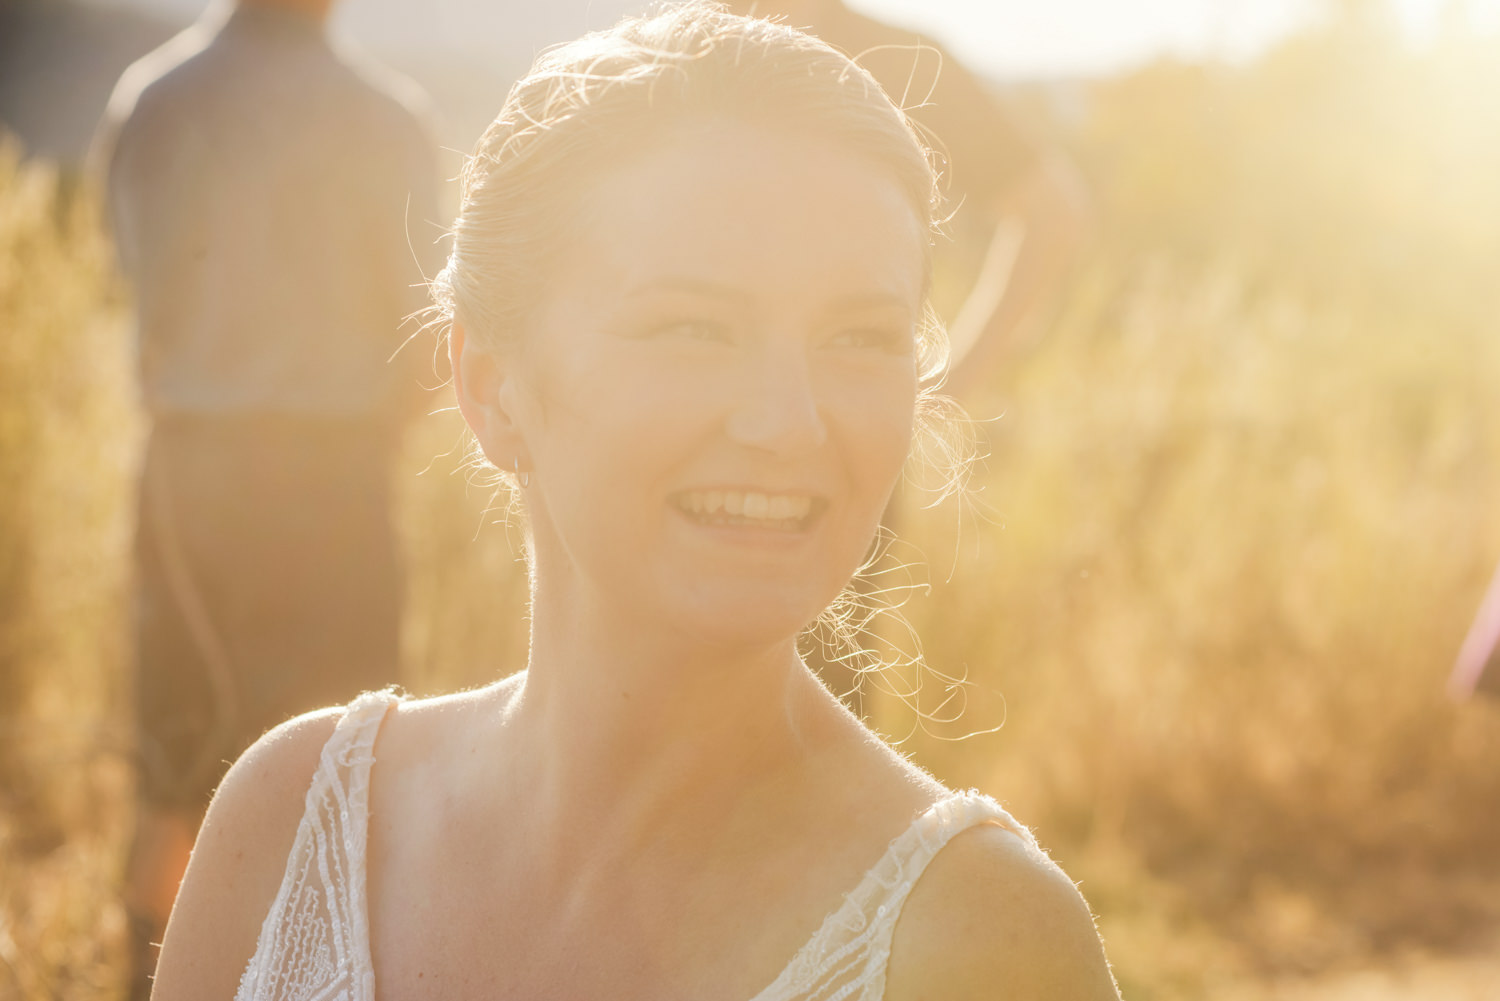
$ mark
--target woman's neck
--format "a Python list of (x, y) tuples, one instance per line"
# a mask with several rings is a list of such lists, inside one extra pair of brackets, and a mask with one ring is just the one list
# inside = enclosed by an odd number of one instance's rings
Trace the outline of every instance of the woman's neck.
[(515, 761), (524, 763), (525, 773), (517, 788), (540, 835), (565, 849), (570, 832), (584, 832), (589, 841), (604, 838), (624, 851), (673, 836), (671, 832), (698, 829), (729, 802), (787, 786), (815, 753), (838, 734), (849, 735), (852, 721), (798, 658), (792, 637), (761, 647), (714, 645), (664, 629), (647, 629), (617, 621), (603, 609), (582, 609), (572, 601), (563, 615), (540, 603), (534, 608), (530, 665), (525, 683), (511, 705), (507, 729)]

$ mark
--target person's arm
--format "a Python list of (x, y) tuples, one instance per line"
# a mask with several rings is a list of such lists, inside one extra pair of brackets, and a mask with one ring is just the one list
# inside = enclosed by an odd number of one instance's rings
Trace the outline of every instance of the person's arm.
[(889, 1001), (990, 1001), (996, 997), (1026, 1001), (1118, 1001), (1119, 996), (1089, 910), (1076, 888), (1056, 866), (1004, 829), (994, 825), (982, 825), (957, 835), (933, 860), (912, 891), (895, 930), (884, 997)]
[(1496, 571), (1462, 646), (1449, 680), (1449, 693), (1454, 698), (1463, 699), (1476, 694), (1500, 696), (1500, 565)]
[(983, 389), (1003, 360), (1027, 345), (1070, 273), (1092, 225), (1090, 202), (1081, 175), (1065, 155), (1027, 126), (1024, 116), (935, 41), (907, 29), (890, 26), (841, 5), (829, 5), (833, 12), (815, 26), (818, 34), (855, 56), (936, 143), (949, 197), (963, 220), (978, 216), (992, 235), (979, 277), (949, 329), (953, 353), (947, 390), (960, 398)]
[(975, 283), (949, 330), (953, 351), (948, 390), (961, 399), (981, 391), (1003, 362), (1029, 348), (1087, 242), (1093, 221), (1085, 184), (1072, 163), (1059, 153), (1041, 154), (1008, 189), (995, 206), (995, 233)]
[(116, 262), (125, 277), (133, 277), (134, 262), (129, 257), (131, 247), (127, 231), (120, 226), (118, 216), (119, 211), (120, 171), (116, 158), (124, 139), (128, 141), (126, 127), (130, 121), (135, 97), (127, 83), (128, 76), (117, 85), (95, 130), (84, 160), (84, 176), (99, 195), (101, 212), (100, 221), (116, 254)]
[(218, 788), (197, 839), (167, 927), (152, 994), (153, 1001), (196, 1001), (233, 998), (244, 970), (255, 951), (260, 928), (278, 892), (303, 811), (306, 794), (323, 746), (334, 730), (341, 710), (333, 709), (298, 717), (269, 732), (239, 758)]

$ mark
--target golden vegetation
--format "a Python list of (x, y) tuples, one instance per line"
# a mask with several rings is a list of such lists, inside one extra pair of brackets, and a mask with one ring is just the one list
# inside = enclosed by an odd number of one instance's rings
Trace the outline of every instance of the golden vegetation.
[[(1094, 88), (1075, 150), (1095, 180), (1106, 238), (1047, 337), (995, 381), (985, 433), (990, 454), (972, 503), (908, 516), (902, 530), (929, 560), (934, 595), (907, 606), (934, 670), (968, 676), (968, 713), (956, 729), (1004, 728), (961, 742), (918, 730), (906, 746), (951, 782), (980, 785), (1007, 800), (1079, 879), (1097, 910), (1129, 998), (1206, 997), (1267, 977), (1360, 967), (1412, 949), (1461, 955), (1500, 935), (1500, 712), (1445, 702), (1443, 679), (1500, 549), (1500, 116), (1500, 38), (1465, 30), (1457, 18), (1434, 46), (1416, 51), (1381, 24), (1375, 4), (1345, 4), (1346, 15), (1242, 68), (1161, 63)], [(84, 198), (8, 150), (0, 155), (0, 893), (0, 998), (115, 998), (124, 935), (116, 891), (128, 812), (128, 773), (121, 735), (130, 482), (137, 441), (123, 313)], [(412, 557), (408, 684), (418, 690), (484, 681), (520, 663), (522, 582), (505, 529), (488, 525), (485, 492), (464, 490), (453, 415), (440, 415), (413, 433), (406, 461), (404, 530)], [(912, 729), (910, 710), (886, 700), (875, 711), (893, 733)]]
[(130, 477), (137, 429), (128, 396), (131, 374), (126, 355), (126, 328), (107, 249), (86, 199), (43, 166), (21, 163), (16, 147), (0, 142), (0, 556), (0, 998), (109, 998), (118, 996), (117, 976), (123, 961), (123, 913), (117, 900), (129, 796), (128, 746), (119, 723), (123, 692), (124, 596)]

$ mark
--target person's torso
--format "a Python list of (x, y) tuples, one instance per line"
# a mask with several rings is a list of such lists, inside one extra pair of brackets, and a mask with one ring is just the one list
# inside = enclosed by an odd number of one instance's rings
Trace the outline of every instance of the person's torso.
[(136, 287), (145, 399), (153, 409), (193, 412), (273, 411), (354, 414), (378, 410), (391, 391), (389, 357), (400, 344), (400, 320), (417, 300), (410, 287), (421, 278), (410, 246), (431, 240), (431, 220), (406, 216), (414, 194), (424, 213), (431, 202), (426, 192), (413, 192), (427, 158), (422, 127), (406, 108), (328, 46), (320, 33), (277, 23), (241, 22), (238, 14), (207, 45), (144, 87), (117, 140), (110, 190), (118, 241)]

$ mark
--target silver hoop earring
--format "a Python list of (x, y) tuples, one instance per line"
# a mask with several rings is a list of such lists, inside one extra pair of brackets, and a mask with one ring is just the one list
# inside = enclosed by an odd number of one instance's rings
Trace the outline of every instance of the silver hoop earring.
[(520, 488), (524, 489), (529, 486), (529, 473), (524, 473), (519, 470), (519, 457), (513, 458), (513, 472)]

